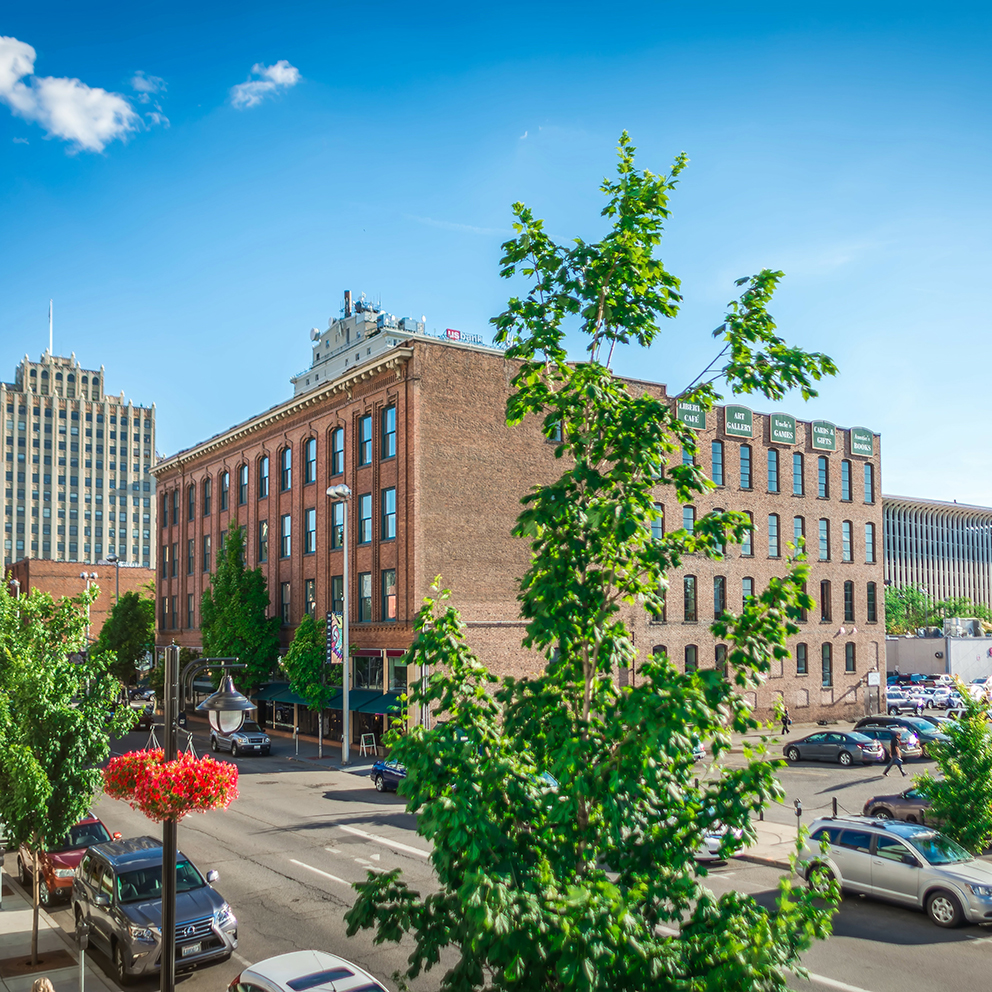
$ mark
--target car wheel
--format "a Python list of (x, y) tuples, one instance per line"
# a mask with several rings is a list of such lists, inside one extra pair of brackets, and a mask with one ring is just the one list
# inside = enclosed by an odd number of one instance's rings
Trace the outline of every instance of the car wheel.
[(375, 787), (378, 792), (382, 792), (386, 791), (385, 783), (382, 775), (376, 775), (374, 779), (374, 783)]
[(29, 875), (20, 856), (17, 857), (17, 875), (19, 883), (26, 888), (29, 883)]
[(240, 752), (238, 744), (232, 741), (231, 748), (232, 757), (236, 757), (240, 756)]
[(129, 985), (131, 981), (131, 977), (126, 969), (123, 952), (121, 945), (115, 941), (113, 949), (113, 966), (116, 979), (121, 986)]
[(48, 908), (51, 904), (52, 900), (50, 890), (44, 877), (42, 876), (39, 880), (39, 901), (41, 906)]
[(892, 812), (883, 807), (875, 808), (870, 815), (877, 819), (886, 820), (893, 818)]
[(829, 893), (831, 885), (835, 880), (834, 874), (826, 865), (820, 864), (814, 864), (808, 871), (806, 877), (807, 885), (810, 890), (819, 894), (825, 895)]
[(791, 746), (785, 750), (785, 755), (786, 759), (791, 762), (797, 762), (800, 758), (800, 753), (797, 747)]
[(841, 765), (845, 767), (851, 766), (853, 762), (853, 757), (848, 751), (841, 751), (838, 756), (838, 760)]
[(883, 752), (882, 761), (887, 762), (890, 760), (890, 754), (889, 750), (883, 747)]
[(215, 736), (211, 735), (211, 740), (210, 742), (211, 746), (211, 750), (215, 753), (219, 751), (217, 740)]
[(962, 922), (963, 914), (959, 903), (954, 895), (945, 890), (936, 890), (927, 897), (926, 906), (927, 912), (932, 921), (939, 926), (950, 928), (957, 927)]

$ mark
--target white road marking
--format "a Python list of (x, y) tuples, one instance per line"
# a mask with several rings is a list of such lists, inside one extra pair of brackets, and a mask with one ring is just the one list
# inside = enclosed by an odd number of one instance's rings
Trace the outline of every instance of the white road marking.
[(240, 963), (246, 967), (251, 967), (253, 963), (235, 951), (232, 953), (232, 957)]
[(339, 824), (338, 827), (346, 832), (393, 848), (404, 852), (421, 856), (426, 858), (430, 856), (430, 852), (410, 846), (394, 840), (367, 832), (344, 824)]
[(808, 977), (810, 981), (819, 983), (842, 992), (868, 992), (868, 990), (834, 979), (812, 973), (809, 973)]
[(293, 859), (289, 859), (291, 863), (307, 869), (317, 874), (339, 883), (350, 887), (352, 884), (341, 878), (317, 868), (297, 860)]
[(325, 847), (325, 849), (328, 853), (338, 854), (342, 853), (339, 848), (329, 847)]

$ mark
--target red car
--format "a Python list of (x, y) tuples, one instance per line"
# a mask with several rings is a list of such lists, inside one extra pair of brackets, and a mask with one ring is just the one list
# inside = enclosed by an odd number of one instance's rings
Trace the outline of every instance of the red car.
[[(75, 869), (90, 846), (121, 838), (121, 833), (111, 834), (98, 818), (90, 814), (70, 829), (69, 834), (61, 844), (49, 850), (38, 851), (40, 868), (39, 899), (42, 905), (49, 906), (56, 898), (71, 896)], [(17, 858), (18, 878), (22, 886), (30, 892), (34, 863), (34, 849), (25, 843), (20, 845)]]

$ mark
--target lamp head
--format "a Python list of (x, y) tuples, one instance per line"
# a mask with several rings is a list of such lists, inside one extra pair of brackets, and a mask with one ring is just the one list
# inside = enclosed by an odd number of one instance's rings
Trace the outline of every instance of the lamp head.
[(326, 490), (326, 494), (331, 497), (337, 499), (342, 499), (346, 500), (350, 498), (352, 494), (352, 492), (348, 486), (344, 484), (339, 484), (337, 485), (331, 486)]
[(206, 712), (212, 729), (223, 734), (233, 733), (240, 729), (244, 722), (246, 712), (255, 709), (255, 705), (243, 695), (235, 689), (232, 677), (227, 674), (221, 681), (219, 689), (196, 707), (198, 712)]

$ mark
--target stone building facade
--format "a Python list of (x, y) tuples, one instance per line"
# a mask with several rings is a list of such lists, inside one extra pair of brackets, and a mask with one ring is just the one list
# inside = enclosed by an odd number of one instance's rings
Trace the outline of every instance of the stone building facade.
[[(200, 645), (199, 605), (220, 545), (235, 522), (246, 530), (248, 564), (261, 567), (268, 580), (273, 614), (282, 614), (284, 648), (304, 612), (323, 613), (341, 608), (343, 560), (339, 534), (342, 507), (326, 495), (328, 485), (349, 485), (351, 641), (363, 652), (382, 652), (384, 685), (393, 679), (390, 652), (410, 644), (413, 618), (438, 574), (467, 624), (470, 644), (497, 673), (524, 676), (538, 672), (542, 659), (520, 648), (524, 625), (517, 608), (517, 579), (527, 568), (529, 548), (509, 533), (530, 488), (556, 478), (562, 467), (536, 421), (507, 428), (504, 410), (515, 366), (494, 349), (418, 337), (408, 340), (252, 419), (164, 460), (154, 469), (159, 491), (158, 644)], [(829, 591), (829, 610), (810, 615), (794, 645), (793, 661), (775, 671), (753, 703), (768, 712), (779, 695), (809, 718), (852, 714), (863, 703), (862, 676), (879, 662), (884, 637), (878, 437), (869, 432), (796, 422), (786, 415), (734, 410), (729, 427), (723, 407), (698, 424), (700, 458), (709, 475), (723, 467), (721, 483), (692, 507), (697, 515), (716, 507), (751, 512), (756, 525), (750, 553), (729, 547), (724, 562), (694, 561), (672, 577), (665, 617), (631, 617), (640, 654), (663, 649), (681, 665), (714, 666), (717, 648), (707, 628), (714, 615), (713, 590), (722, 588), (727, 608), (738, 608), (748, 580), (758, 592), (772, 575), (782, 574), (795, 519), (802, 519), (810, 545), (815, 598)], [(659, 489), (668, 531), (683, 526), (683, 509)], [(632, 386), (665, 398), (664, 385), (632, 382)], [(794, 493), (793, 456), (800, 458), (802, 491)], [(769, 519), (777, 515), (778, 547), (769, 544)], [(818, 560), (821, 520), (826, 522), (823, 562)], [(769, 472), (777, 458), (777, 486)]]

